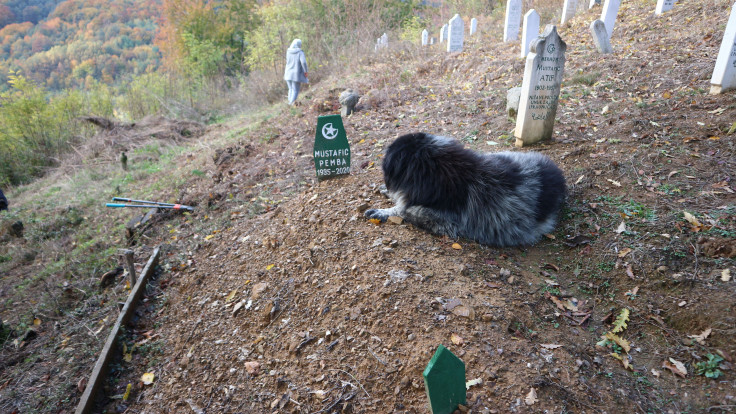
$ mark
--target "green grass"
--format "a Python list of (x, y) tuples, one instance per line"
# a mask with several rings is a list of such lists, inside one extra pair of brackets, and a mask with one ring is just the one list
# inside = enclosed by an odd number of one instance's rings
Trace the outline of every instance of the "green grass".
[(600, 77), (600, 72), (591, 72), (589, 73), (580, 73), (573, 76), (570, 82), (571, 85), (580, 84), (589, 86), (593, 86)]
[(641, 203), (637, 202), (633, 200), (629, 200), (628, 202), (618, 205), (617, 207), (619, 211), (629, 217), (634, 217), (642, 219), (648, 221), (655, 221), (657, 218), (655, 210)]

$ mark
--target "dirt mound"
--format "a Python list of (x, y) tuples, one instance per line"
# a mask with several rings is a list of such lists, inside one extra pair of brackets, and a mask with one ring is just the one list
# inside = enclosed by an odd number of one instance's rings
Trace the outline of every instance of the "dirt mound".
[[(725, 386), (697, 373), (720, 371), (728, 381), (734, 349), (733, 284), (721, 281), (719, 275), (731, 262), (699, 254), (695, 246), (702, 233), (736, 236), (734, 197), (727, 172), (736, 169), (732, 134), (727, 133), (736, 112), (728, 96), (708, 96), (706, 79), (692, 79), (691, 71), (712, 67), (720, 39), (710, 23), (676, 34), (689, 57), (686, 61), (663, 46), (672, 29), (663, 27), (665, 20), (648, 21), (651, 4), (625, 3), (621, 8), (613, 42), (616, 55), (597, 55), (587, 28), (595, 12), (579, 16), (560, 30), (569, 52), (554, 141), (534, 148), (555, 160), (565, 172), (572, 194), (558, 229), (552, 237), (530, 248), (500, 249), (430, 235), (406, 224), (372, 225), (362, 217), (366, 208), (391, 205), (377, 190), (383, 149), (397, 134), (420, 130), (451, 136), (480, 151), (512, 150), (511, 123), (504, 112), (507, 88), (520, 85), (524, 62), (516, 57), (518, 44), (481, 44), (460, 54), (429, 54), (407, 63), (398, 52), (349, 86), (366, 92), (355, 114), (343, 120), (351, 144), (352, 176), (316, 183), (310, 153), (315, 117), (337, 109), (337, 93), (344, 86), (310, 90), (310, 101), (270, 119), (263, 129), (241, 136), (237, 145), (216, 153), (208, 174), (188, 196), (215, 197), (198, 232), (185, 225), (168, 264), (167, 307), (158, 317), (147, 318), (140, 330), (155, 329), (167, 350), (152, 369), (162, 378), (153, 388), (135, 387), (136, 377), (150, 360), (143, 357), (109, 391), (119, 395), (130, 382), (141, 401), (135, 408), (153, 405), (162, 410), (211, 410), (221, 412), (427, 412), (421, 373), (438, 345), (443, 343), (466, 363), (467, 379), (482, 380), (467, 393), (472, 412), (639, 412), (696, 411), (731, 406), (734, 396)], [(673, 21), (697, 21), (705, 6), (683, 2), (669, 15)], [(687, 383), (661, 367), (671, 359), (687, 365)], [(723, 355), (720, 366), (706, 366), (707, 355)], [(534, 388), (539, 401), (528, 407), (523, 400)], [(692, 227), (683, 211), (709, 226)], [(725, 3), (714, 14), (728, 16)], [(612, 331), (620, 324), (628, 326), (615, 336)]]
[(101, 156), (115, 158), (123, 151), (131, 151), (154, 140), (170, 143), (177, 143), (198, 138), (206, 131), (206, 126), (200, 123), (186, 120), (172, 119), (160, 116), (148, 116), (137, 122), (131, 123), (124, 123), (101, 117), (87, 116), (79, 119), (99, 127), (100, 131), (83, 145), (80, 153), (92, 158), (97, 158)]

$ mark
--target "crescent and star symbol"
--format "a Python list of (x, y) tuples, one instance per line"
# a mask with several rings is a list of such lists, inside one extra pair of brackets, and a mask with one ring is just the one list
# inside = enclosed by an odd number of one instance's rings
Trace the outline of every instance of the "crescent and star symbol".
[(323, 126), (322, 130), (322, 134), (324, 138), (330, 140), (334, 139), (337, 135), (339, 130), (335, 128), (334, 128), (332, 123), (328, 123)]

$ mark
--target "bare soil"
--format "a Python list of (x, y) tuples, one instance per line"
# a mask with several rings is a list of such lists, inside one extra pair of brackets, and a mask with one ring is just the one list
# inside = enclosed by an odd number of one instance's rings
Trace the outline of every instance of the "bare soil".
[[(734, 131), (736, 94), (708, 95), (709, 81), (730, 7), (726, 2), (681, 2), (663, 17), (655, 17), (653, 3), (623, 2), (612, 40), (614, 55), (597, 55), (587, 28), (600, 9), (581, 14), (559, 30), (568, 52), (554, 141), (527, 149), (546, 153), (565, 170), (570, 196), (556, 233), (532, 247), (500, 249), (431, 235), (404, 223), (375, 225), (362, 218), (364, 209), (390, 205), (378, 191), (382, 150), (398, 135), (418, 130), (454, 137), (478, 152), (512, 149), (514, 124), (505, 113), (505, 91), (521, 84), (524, 60), (518, 57), (518, 42), (503, 44), (487, 39), (469, 39), (464, 53), (390, 51), (358, 77), (323, 82), (304, 92), (296, 109), (284, 105), (278, 115), (252, 127), (236, 123), (210, 128), (202, 143), (233, 133), (234, 141), (224, 148), (209, 147), (181, 157), (182, 168), (197, 168), (207, 173), (166, 194), (198, 208), (192, 215), (165, 216), (139, 240), (139, 257), (158, 242), (166, 244), (161, 274), (150, 288), (135, 324), (122, 339), (131, 359), (116, 361), (99, 408), (108, 412), (329, 413), (428, 412), (422, 372), (440, 343), (464, 360), (467, 380), (483, 380), (468, 389), (467, 404), (471, 412), (682, 413), (735, 411), (733, 357), (736, 353), (733, 279), (736, 230)], [(336, 112), (338, 94), (348, 86), (363, 92), (357, 113), (343, 119), (352, 147), (352, 175), (317, 183), (311, 153), (317, 115)], [(628, 346), (599, 344), (624, 309), (631, 313), (619, 334)], [(720, 356), (718, 379), (697, 374), (708, 354)], [(154, 373), (154, 384), (143, 385), (141, 374)], [(688, 374), (678, 377), (674, 363), (682, 362)], [(5, 370), (0, 385), (11, 381)], [(538, 401), (526, 401), (532, 389)]]

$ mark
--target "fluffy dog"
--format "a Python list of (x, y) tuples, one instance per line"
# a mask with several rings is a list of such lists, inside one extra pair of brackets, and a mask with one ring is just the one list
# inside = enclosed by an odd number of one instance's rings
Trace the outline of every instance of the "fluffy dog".
[(389, 197), (395, 202), (395, 206), (387, 209), (371, 209), (364, 212), (367, 217), (384, 221), (390, 216), (398, 216), (413, 224), (430, 232), (455, 238), (467, 238), (486, 245), (501, 246), (532, 245), (545, 234), (553, 231), (566, 195), (566, 184), (561, 170), (547, 157), (539, 153), (508, 152), (481, 154), (464, 148), (462, 144), (450, 138), (421, 133), (412, 133), (397, 138), (387, 149), (382, 167)]

